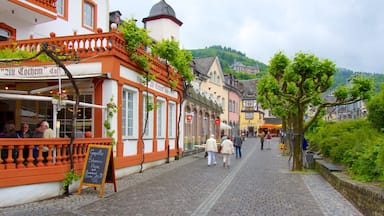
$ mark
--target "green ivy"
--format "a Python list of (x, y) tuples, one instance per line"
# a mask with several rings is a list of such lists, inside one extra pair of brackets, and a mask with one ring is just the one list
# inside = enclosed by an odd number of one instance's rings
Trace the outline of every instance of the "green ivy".
[[(111, 130), (111, 120), (115, 114), (116, 114), (118, 110), (118, 106), (114, 103), (113, 99), (113, 95), (110, 99), (110, 101), (107, 105), (107, 111), (106, 109), (107, 115), (106, 119), (105, 119), (103, 124), (106, 130), (107, 136), (109, 137), (113, 137), (115, 130)], [(113, 145), (115, 145), (115, 139), (113, 139), (112, 144)]]

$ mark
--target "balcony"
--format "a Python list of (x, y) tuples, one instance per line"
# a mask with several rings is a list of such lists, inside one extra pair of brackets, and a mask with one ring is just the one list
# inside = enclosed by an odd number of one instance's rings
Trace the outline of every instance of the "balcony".
[[(64, 36), (56, 37), (54, 32), (51, 33), (49, 38), (39, 38), (35, 39), (33, 38), (26, 40), (8, 41), (0, 42), (0, 50), (5, 48), (16, 49), (33, 52), (37, 52), (41, 50), (43, 43), (47, 43), (52, 46), (54, 46), (56, 50), (60, 50), (60, 54), (65, 55), (72, 55), (78, 57), (80, 60), (86, 58), (92, 57), (93, 59), (105, 56), (113, 56), (137, 68), (137, 72), (145, 74), (143, 70), (134, 62), (129, 58), (125, 48), (125, 41), (121, 33), (115, 31), (102, 33), (100, 29), (98, 33), (87, 34), (79, 35), (75, 34), (70, 36)], [(144, 50), (143, 48), (137, 49), (138, 55), (144, 55), (148, 58), (152, 73), (156, 75), (156, 80), (165, 85), (168, 85), (168, 78), (169, 74), (174, 74), (174, 76), (179, 76), (172, 67), (168, 67), (160, 60)], [(181, 84), (177, 87), (180, 91), (182, 87)]]
[[(70, 161), (69, 154), (70, 138), (54, 138), (50, 139), (46, 138), (27, 138), (23, 139), (15, 138), (2, 138), (0, 141), (0, 150), (1, 154), (0, 161), (0, 188), (6, 187), (56, 181), (63, 181), (66, 172), (70, 170)], [(86, 156), (86, 151), (89, 144), (106, 145), (112, 145), (112, 138), (75, 138), (73, 145), (73, 156), (75, 169), (77, 173), (80, 173)]]
[(0, 9), (0, 20), (1, 20), (7, 23), (19, 23), (38, 24), (48, 22), (57, 19), (56, 6), (56, 0), (28, 0), (24, 1), (18, 0), (6, 0), (2, 1), (2, 5)]

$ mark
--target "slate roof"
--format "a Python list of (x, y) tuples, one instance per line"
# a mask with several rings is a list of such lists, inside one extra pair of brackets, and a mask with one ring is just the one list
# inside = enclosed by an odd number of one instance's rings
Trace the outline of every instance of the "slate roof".
[(206, 75), (208, 75), (209, 70), (211, 67), (216, 57), (206, 57), (204, 58), (197, 58), (193, 59), (193, 65), (195, 66), (195, 70), (196, 70), (200, 73)]
[(163, 15), (171, 16), (176, 18), (176, 16), (175, 12), (172, 7), (165, 2), (165, 0), (161, 0), (161, 1), (157, 3), (151, 8), (149, 16), (150, 17), (158, 16)]
[(244, 98), (255, 98), (257, 94), (256, 87), (258, 81), (257, 79), (253, 79), (251, 80), (239, 80), (239, 89), (241, 93), (243, 99)]

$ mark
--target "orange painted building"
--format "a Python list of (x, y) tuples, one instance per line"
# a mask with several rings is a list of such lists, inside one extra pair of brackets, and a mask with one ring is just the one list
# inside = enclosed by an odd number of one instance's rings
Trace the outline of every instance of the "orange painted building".
[[(82, 23), (84, 29), (79, 29), (70, 34), (52, 32), (49, 37), (21, 36), (17, 32), (23, 32), (22, 25), (10, 21), (0, 24), (0, 31), (4, 33), (0, 46), (0, 51), (6, 48), (30, 51), (41, 51), (43, 41), (54, 49), (59, 48), (66, 56), (75, 57), (75, 61), (64, 61), (65, 66), (71, 73), (79, 89), (80, 97), (79, 109), (74, 110), (74, 98), (75, 90), (62, 69), (51, 62), (42, 62), (35, 60), (22, 61), (16, 64), (0, 60), (0, 130), (10, 123), (16, 124), (16, 130), (24, 122), (28, 123), (33, 130), (42, 119), (48, 121), (57, 138), (0, 138), (1, 157), (0, 172), (0, 207), (24, 203), (56, 196), (62, 194), (62, 182), (66, 173), (70, 170), (68, 151), (70, 139), (66, 137), (76, 136), (74, 143), (74, 161), (75, 169), (79, 174), (84, 162), (86, 145), (91, 144), (112, 145), (112, 139), (107, 136), (107, 130), (104, 124), (107, 119), (111, 127), (108, 131), (114, 131), (113, 137), (116, 142), (113, 148), (116, 173), (117, 178), (172, 160), (183, 151), (182, 138), (178, 138), (179, 109), (183, 93), (182, 81), (180, 78), (176, 88), (172, 88), (168, 82), (168, 76), (175, 71), (156, 58), (150, 58), (150, 71), (157, 76), (145, 86), (142, 81), (145, 72), (133, 61), (129, 58), (125, 49), (125, 41), (122, 34), (114, 30), (109, 31), (109, 22), (101, 20), (94, 14), (92, 19)], [(89, 4), (82, 6), (96, 9), (99, 5), (98, 14), (103, 13), (107, 1), (77, 1), (65, 0), (58, 1), (64, 9), (62, 17), (56, 10), (55, 1), (28, 1), (28, 4), (15, 0), (9, 0), (5, 8), (12, 14), (22, 9), (31, 16), (36, 16), (36, 20), (45, 19), (43, 26), (49, 26), (49, 22), (65, 23), (71, 16), (69, 9), (75, 7), (74, 4)], [(181, 22), (170, 14), (151, 16), (151, 12), (146, 22), (157, 21), (161, 19), (172, 25), (172, 29), (178, 30), (174, 25), (181, 26)], [(110, 102), (116, 104), (119, 110), (108, 119), (107, 106)], [(146, 115), (146, 97), (157, 106)], [(67, 94), (67, 98), (57, 98), (57, 92)], [(138, 54), (150, 56), (145, 50), (141, 49)], [(74, 126), (80, 135), (71, 134)], [(91, 134), (93, 138), (83, 138), (85, 133)], [(75, 125), (71, 121), (74, 114), (77, 118)], [(155, 13), (162, 1), (154, 6)], [(35, 155), (35, 147), (42, 150)], [(70, 189), (74, 191), (77, 187), (75, 183)], [(40, 12), (49, 10), (48, 14)], [(101, 28), (96, 24), (101, 23)], [(17, 193), (20, 191), (29, 193)]]

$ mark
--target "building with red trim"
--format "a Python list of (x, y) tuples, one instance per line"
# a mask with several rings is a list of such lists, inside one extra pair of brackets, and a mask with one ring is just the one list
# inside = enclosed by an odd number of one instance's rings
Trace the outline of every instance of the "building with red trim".
[[(61, 57), (66, 58), (63, 62), (72, 75), (78, 87), (80, 96), (79, 109), (73, 109), (75, 88), (62, 69), (51, 62), (42, 62), (35, 59), (15, 63), (3, 61), (0, 65), (0, 127), (10, 123), (15, 123), (17, 130), (22, 123), (28, 123), (33, 130), (42, 119), (48, 121), (57, 138), (46, 139), (36, 138), (0, 138), (0, 149), (2, 153), (0, 168), (0, 207), (24, 203), (61, 195), (64, 175), (70, 168), (68, 155), (69, 141), (74, 128), (82, 134), (91, 132), (92, 138), (76, 137), (74, 143), (74, 158), (75, 170), (79, 173), (83, 166), (86, 146), (91, 143), (106, 145), (112, 145), (112, 139), (107, 136), (108, 131), (114, 131), (112, 138), (116, 141), (113, 148), (117, 178), (175, 159), (182, 154), (184, 149), (182, 128), (184, 124), (184, 117), (178, 117), (186, 111), (181, 103), (185, 98), (183, 82), (179, 76), (177, 87), (172, 88), (168, 81), (168, 75), (178, 73), (156, 57), (150, 58), (150, 71), (157, 76), (145, 86), (142, 81), (145, 73), (141, 67), (127, 56), (124, 37), (112, 27), (110, 31), (110, 20), (108, 20), (108, 0), (85, 0), (81, 1), (69, 0), (9, 0), (2, 3), (0, 19), (0, 32), (1, 36), (0, 49), (21, 50), (32, 52), (42, 50), (42, 44), (47, 43), (52, 49), (61, 51)], [(178, 39), (178, 33), (181, 23), (173, 13), (159, 14), (161, 7), (171, 8), (163, 0), (151, 8), (150, 17), (143, 19), (147, 28), (151, 27), (154, 39), (163, 38)], [(118, 110), (111, 118), (107, 118), (107, 107), (109, 103), (117, 104)], [(155, 104), (155, 108), (147, 113), (145, 97)], [(35, 147), (46, 150), (48, 157), (39, 152), (37, 158), (32, 154)], [(138, 49), (138, 54), (150, 57), (150, 53), (143, 49)], [(210, 118), (215, 119), (219, 116), (218, 112), (208, 112)], [(57, 98), (57, 92), (66, 94), (67, 98)], [(74, 114), (77, 118), (75, 125), (71, 121)], [(107, 119), (110, 126), (108, 130), (104, 126)], [(69, 188), (76, 191), (76, 183)], [(156, 28), (156, 24), (161, 24), (164, 28)], [(166, 29), (161, 33), (153, 30)]]

